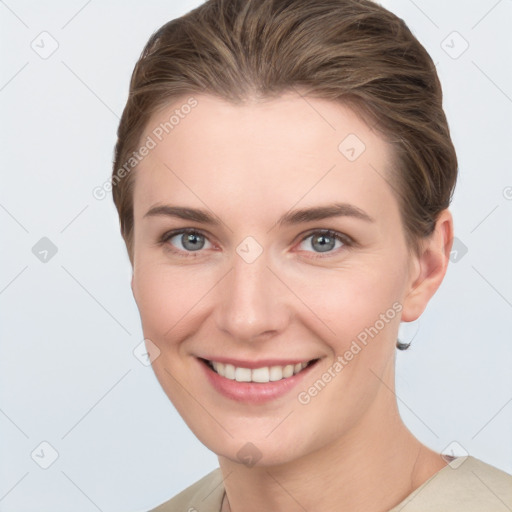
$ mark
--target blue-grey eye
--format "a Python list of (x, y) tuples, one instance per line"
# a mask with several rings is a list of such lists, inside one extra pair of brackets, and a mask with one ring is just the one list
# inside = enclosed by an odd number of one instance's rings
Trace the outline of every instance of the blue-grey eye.
[[(189, 252), (192, 251), (197, 251), (203, 249), (207, 240), (205, 236), (197, 232), (193, 231), (185, 231), (174, 235), (169, 238), (169, 243), (170, 243), (179, 249)], [(172, 241), (177, 239), (178, 243)]]
[[(300, 245), (305, 244), (311, 248), (312, 248), (314, 252), (328, 252), (333, 250), (339, 248), (344, 245), (342, 238), (333, 233), (329, 232), (316, 232), (304, 238)], [(304, 250), (309, 250), (306, 248), (301, 248)], [(337, 241), (339, 245), (336, 246)]]

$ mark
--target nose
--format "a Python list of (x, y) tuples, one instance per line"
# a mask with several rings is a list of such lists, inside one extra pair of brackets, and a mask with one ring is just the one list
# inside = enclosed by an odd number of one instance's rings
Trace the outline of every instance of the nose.
[(275, 271), (270, 270), (265, 251), (254, 261), (249, 263), (237, 254), (234, 255), (233, 268), (225, 278), (218, 290), (219, 295), (217, 304), (216, 319), (217, 327), (222, 331), (237, 341), (251, 342), (277, 335), (285, 329), (289, 321), (290, 311), (286, 302), (284, 286), (276, 276)]

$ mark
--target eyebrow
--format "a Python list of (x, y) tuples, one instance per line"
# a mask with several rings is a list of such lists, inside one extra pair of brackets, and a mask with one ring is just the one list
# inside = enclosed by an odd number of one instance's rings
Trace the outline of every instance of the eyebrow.
[(280, 218), (277, 224), (282, 225), (290, 225), (304, 222), (321, 220), (334, 217), (350, 217), (366, 221), (367, 222), (374, 222), (373, 218), (361, 209), (353, 205), (346, 203), (335, 203), (327, 205), (289, 211)]
[[(369, 222), (374, 222), (373, 218), (361, 209), (353, 205), (346, 203), (335, 203), (326, 205), (301, 209), (292, 210), (286, 213), (278, 220), (277, 224), (281, 226), (286, 225), (291, 225), (330, 218), (337, 217), (350, 217)], [(167, 205), (156, 205), (148, 210), (144, 217), (163, 216), (173, 217), (205, 224), (213, 226), (218, 226), (222, 223), (218, 218), (210, 213), (206, 210), (193, 208)]]

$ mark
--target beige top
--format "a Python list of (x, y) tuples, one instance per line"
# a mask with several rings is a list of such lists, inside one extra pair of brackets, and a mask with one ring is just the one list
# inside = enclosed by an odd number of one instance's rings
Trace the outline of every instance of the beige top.
[[(500, 470), (473, 457), (456, 459), (436, 473), (391, 510), (388, 512), (507, 512), (512, 510), (512, 475)], [(154, 509), (150, 512), (220, 512), (225, 491), (221, 471), (217, 468), (181, 492), (173, 498)]]

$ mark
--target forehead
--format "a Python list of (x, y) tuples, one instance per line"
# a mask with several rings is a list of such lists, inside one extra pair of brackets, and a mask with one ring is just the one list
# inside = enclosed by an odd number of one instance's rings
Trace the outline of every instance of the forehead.
[(279, 205), (281, 210), (289, 208), (299, 201), (338, 200), (370, 202), (376, 195), (394, 201), (387, 177), (391, 151), (387, 143), (348, 107), (328, 100), (303, 97), (295, 93), (287, 93), (278, 98), (262, 100), (252, 100), (236, 105), (208, 95), (185, 97), (167, 106), (152, 117), (141, 139), (143, 142), (151, 139), (153, 147), (137, 167), (134, 204), (136, 212), (158, 202), (185, 201), (204, 208), (205, 199), (218, 206), (238, 203), (247, 207), (261, 208), (263, 200), (268, 206)]

